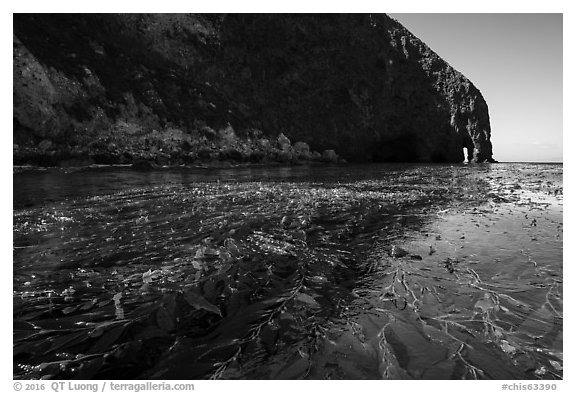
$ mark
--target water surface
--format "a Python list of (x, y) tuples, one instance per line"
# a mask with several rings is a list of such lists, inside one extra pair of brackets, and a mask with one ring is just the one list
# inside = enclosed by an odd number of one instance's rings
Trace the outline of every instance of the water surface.
[(562, 379), (562, 165), (496, 164), (490, 165), (381, 165), (336, 167), (244, 168), (220, 170), (174, 169), (140, 173), (124, 168), (69, 170), (17, 171), (14, 177), (14, 377), (33, 378), (289, 379), (294, 378), (321, 379), (476, 379)]

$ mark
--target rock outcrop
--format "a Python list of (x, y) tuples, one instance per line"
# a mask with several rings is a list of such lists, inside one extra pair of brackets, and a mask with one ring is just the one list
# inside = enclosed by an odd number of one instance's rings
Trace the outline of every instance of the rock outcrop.
[(333, 162), (340, 157), (352, 161), (463, 162), (463, 147), (474, 162), (493, 161), (487, 103), (475, 86), (397, 22), (385, 15), (250, 15), (128, 14), (114, 15), (82, 14), (47, 15), (15, 14), (14, 21), (14, 163), (56, 164), (68, 160), (131, 162), (149, 159), (169, 163), (218, 158), (219, 154), (234, 160), (258, 161), (272, 150), (281, 161), (307, 157)]

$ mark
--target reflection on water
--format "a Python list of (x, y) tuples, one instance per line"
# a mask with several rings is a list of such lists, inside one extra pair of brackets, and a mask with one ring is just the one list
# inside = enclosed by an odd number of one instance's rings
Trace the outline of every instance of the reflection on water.
[(386, 165), (335, 167), (255, 168), (216, 170), (172, 170), (137, 172), (119, 168), (15, 173), (14, 184), (14, 375), (19, 378), (134, 378), (187, 379), (210, 378), (288, 379), (381, 378), (451, 379), (470, 378), (513, 379), (562, 378), (562, 167), (557, 165), (501, 164), (486, 166), (448, 166)]

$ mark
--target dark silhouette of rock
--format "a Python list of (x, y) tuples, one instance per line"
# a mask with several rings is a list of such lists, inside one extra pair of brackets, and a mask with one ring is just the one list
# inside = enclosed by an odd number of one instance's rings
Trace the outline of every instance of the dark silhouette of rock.
[(337, 163), (338, 161), (338, 156), (334, 150), (330, 149), (329, 150), (325, 150), (322, 154), (322, 160), (325, 162), (333, 163)]
[(291, 150), (291, 143), (290, 139), (286, 137), (282, 132), (278, 137), (277, 140), (280, 150), (287, 152)]
[(313, 157), (308, 144), (304, 142), (296, 142), (293, 147), (294, 154), (295, 154), (298, 159), (305, 160), (312, 160), (312, 156)]
[[(203, 150), (211, 150), (210, 160), (218, 157), (218, 149), (236, 148), (247, 161), (259, 160), (260, 152), (251, 153), (256, 148), (266, 156), (292, 161), (303, 154), (287, 143), (260, 149), (258, 140), (276, 140), (281, 133), (289, 141), (301, 141), (315, 151), (333, 151), (348, 161), (460, 162), (464, 160), (463, 148), (467, 149), (469, 160), (476, 162), (493, 162), (488, 107), (481, 94), (468, 79), (449, 65), (396, 21), (385, 15), (351, 14), (308, 15), (242, 14), (214, 15), (172, 14), (14, 14), (13, 57), (14, 107), (14, 161), (24, 160), (18, 154), (37, 148), (41, 141), (49, 139), (56, 150), (77, 145), (110, 162), (124, 161), (113, 157), (180, 162)], [(175, 129), (181, 132), (178, 140), (163, 136)], [(252, 138), (250, 133), (255, 129), (263, 131), (261, 136)], [(48, 155), (50, 149), (36, 153)]]
[(409, 255), (408, 251), (398, 246), (394, 245), (390, 247), (388, 251), (389, 255), (394, 258), (401, 258), (406, 256)]
[(225, 128), (221, 129), (218, 133), (218, 135), (225, 145), (231, 145), (237, 142), (237, 137), (235, 133), (233, 128), (229, 125)]

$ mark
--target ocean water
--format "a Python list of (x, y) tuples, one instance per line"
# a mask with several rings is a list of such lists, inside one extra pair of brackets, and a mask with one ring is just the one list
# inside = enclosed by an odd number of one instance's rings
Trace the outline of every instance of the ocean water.
[(477, 165), (372, 165), (317, 167), (232, 168), (223, 170), (175, 169), (140, 172), (118, 167), (73, 169), (19, 170), (14, 171), (13, 267), (14, 378), (201, 379), (561, 379), (563, 375), (563, 207), (562, 164), (517, 164)]

